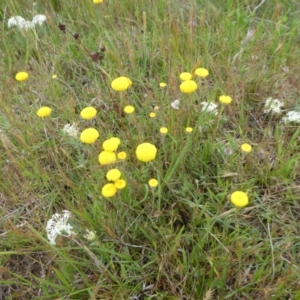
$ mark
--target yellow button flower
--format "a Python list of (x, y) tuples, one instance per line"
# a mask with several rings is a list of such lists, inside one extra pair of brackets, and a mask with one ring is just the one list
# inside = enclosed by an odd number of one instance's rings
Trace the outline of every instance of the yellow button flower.
[(104, 1), (102, 0), (93, 0), (94, 5), (95, 4), (102, 3)]
[(126, 159), (127, 155), (127, 153), (123, 151), (122, 151), (118, 153), (117, 152), (117, 157), (119, 160), (123, 160)]
[(136, 152), (137, 159), (143, 162), (147, 162), (155, 159), (157, 153), (157, 149), (153, 144), (147, 143), (141, 143), (137, 148), (135, 154)]
[(105, 151), (103, 151), (99, 154), (98, 159), (98, 160), (101, 165), (105, 165), (113, 163), (116, 161), (116, 154), (113, 152)]
[(159, 86), (162, 88), (166, 87), (167, 84), (163, 82), (162, 82), (158, 84), (160, 85)]
[(118, 180), (114, 182), (115, 187), (119, 190), (120, 189), (122, 189), (126, 187), (126, 181), (123, 179), (118, 179)]
[(57, 79), (57, 75), (55, 74), (53, 74), (52, 77), (52, 79)]
[(236, 206), (239, 207), (243, 207), (247, 205), (249, 201), (248, 202), (248, 198), (247, 194), (241, 191), (234, 191), (236, 192), (232, 193), (230, 198), (232, 203)]
[(22, 82), (20, 81), (24, 81), (27, 80), (29, 76), (27, 72), (18, 72), (15, 76), (15, 78), (16, 80)]
[(252, 146), (249, 144), (245, 143), (241, 145), (241, 150), (244, 152), (248, 153), (252, 151)]
[(203, 68), (198, 68), (195, 70), (195, 74), (200, 77), (204, 78), (208, 76), (209, 75), (209, 71), (207, 69)]
[(191, 127), (186, 127), (185, 131), (188, 133), (191, 133), (193, 130), (193, 128)]
[(80, 139), (82, 143), (91, 144), (95, 142), (99, 136), (99, 132), (94, 128), (88, 128), (84, 130), (83, 130), (80, 136)]
[(83, 109), (80, 114), (81, 118), (88, 120), (94, 118), (96, 116), (97, 112), (97, 110), (93, 107), (87, 107)]
[(167, 127), (161, 127), (160, 129), (160, 133), (163, 134), (167, 134), (168, 130)]
[(122, 76), (115, 79), (111, 82), (111, 88), (117, 91), (124, 91), (128, 89), (132, 84), (131, 80), (128, 77)]
[(149, 180), (148, 183), (151, 188), (154, 188), (158, 186), (158, 180), (153, 178)]
[(155, 118), (156, 114), (155, 112), (152, 112), (149, 114), (150, 118)]
[(129, 106), (125, 106), (124, 111), (126, 114), (132, 114), (135, 110), (136, 109), (132, 106), (128, 105)]
[(50, 107), (46, 106), (44, 107), (40, 107), (42, 108), (38, 109), (37, 114), (37, 116), (42, 118), (46, 117), (50, 115), (52, 110), (51, 109)]
[(120, 139), (115, 137), (111, 137), (113, 138), (107, 139), (107, 140), (103, 142), (102, 146), (105, 151), (109, 151), (110, 152), (117, 150), (117, 149), (120, 144)]
[(219, 101), (224, 104), (230, 104), (232, 102), (232, 98), (230, 96), (222, 95), (219, 97)]
[(112, 181), (118, 181), (116, 180), (120, 179), (121, 175), (121, 172), (117, 169), (112, 169), (108, 171), (106, 175), (107, 180)]
[(192, 78), (192, 74), (188, 72), (184, 72), (180, 74), (180, 79), (184, 81), (189, 80), (193, 79)]
[(184, 93), (191, 93), (195, 91), (196, 91), (197, 87), (197, 83), (195, 81), (191, 80), (187, 80), (183, 82), (182, 82), (180, 86), (180, 90)]
[(102, 194), (105, 198), (109, 198), (114, 196), (117, 192), (117, 189), (113, 183), (107, 183), (109, 184), (105, 184), (102, 189)]

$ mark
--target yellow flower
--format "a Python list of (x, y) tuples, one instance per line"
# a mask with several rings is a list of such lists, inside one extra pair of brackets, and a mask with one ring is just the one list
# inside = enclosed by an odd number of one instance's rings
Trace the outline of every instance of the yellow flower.
[(56, 79), (57, 77), (56, 73), (55, 75), (54, 73), (52, 76), (52, 79)]
[(130, 114), (134, 112), (135, 110), (136, 109), (132, 106), (128, 105), (129, 106), (125, 106), (124, 111), (126, 114)]
[(185, 131), (188, 133), (191, 133), (193, 130), (193, 128), (191, 127), (186, 127)]
[(252, 146), (249, 144), (245, 143), (241, 145), (241, 150), (248, 153), (252, 151)]
[(105, 151), (103, 151), (99, 154), (98, 159), (98, 160), (101, 165), (105, 165), (113, 163), (116, 161), (116, 154), (113, 152)]
[(150, 118), (154, 118), (156, 115), (156, 113), (154, 112), (152, 112), (149, 114)]
[(222, 95), (219, 97), (219, 101), (224, 104), (230, 104), (232, 102), (232, 98), (230, 96)]
[(112, 169), (108, 171), (106, 175), (107, 180), (112, 181), (118, 181), (116, 180), (120, 179), (121, 175), (121, 172), (117, 169)]
[(241, 191), (234, 191), (236, 192), (232, 193), (230, 198), (232, 203), (236, 206), (239, 207), (243, 207), (247, 205), (249, 201), (248, 202), (248, 198), (247, 194)]
[(102, 146), (105, 151), (109, 151), (110, 152), (117, 150), (117, 149), (120, 144), (120, 139), (115, 137), (111, 137), (113, 138), (107, 139), (107, 140), (103, 142)]
[(141, 143), (137, 148), (135, 154), (136, 152), (137, 159), (143, 162), (147, 162), (155, 159), (157, 153), (157, 149), (155, 146), (155, 145), (148, 143)]
[(112, 197), (117, 193), (117, 189), (113, 183), (107, 183), (109, 184), (105, 184), (102, 189), (102, 195), (107, 198)]
[(94, 128), (88, 128), (84, 130), (83, 130), (80, 136), (80, 139), (82, 143), (91, 144), (95, 142), (99, 136), (99, 132)]
[(126, 152), (122, 151), (118, 153), (117, 154), (117, 158), (121, 160), (124, 160), (127, 156)]
[(122, 76), (115, 79), (111, 82), (111, 88), (117, 91), (124, 91), (128, 89), (132, 84), (131, 80), (128, 77)]
[(94, 5), (95, 4), (102, 3), (104, 1), (102, 0), (93, 0)]
[(162, 82), (158, 84), (160, 85), (159, 86), (163, 88), (166, 87), (166, 83)]
[(29, 76), (27, 72), (19, 72), (15, 75), (15, 79), (18, 81), (24, 81), (28, 79), (28, 75)]
[(51, 108), (46, 106), (44, 107), (40, 107), (42, 108), (38, 109), (37, 114), (37, 116), (42, 118), (46, 117), (50, 115), (52, 110), (51, 109)]
[(194, 92), (197, 88), (197, 83), (195, 81), (191, 80), (187, 80), (183, 82), (182, 82), (180, 86), (180, 90), (184, 93), (190, 93)]
[(118, 180), (114, 182), (115, 187), (118, 189), (122, 189), (126, 187), (126, 181), (123, 179), (118, 179)]
[(193, 79), (192, 78), (192, 74), (188, 72), (184, 72), (180, 74), (180, 79), (184, 81), (189, 80)]
[(206, 77), (209, 75), (209, 71), (207, 69), (203, 68), (197, 68), (195, 71), (195, 73), (197, 76), (205, 78)]
[(97, 112), (97, 110), (93, 107), (87, 107), (85, 108), (81, 111), (80, 116), (84, 119), (88, 120), (94, 118), (96, 116)]
[(158, 180), (153, 178), (149, 180), (148, 183), (151, 188), (153, 188), (157, 187), (158, 183)]
[(161, 127), (160, 129), (160, 133), (163, 134), (167, 134), (168, 130), (167, 127)]

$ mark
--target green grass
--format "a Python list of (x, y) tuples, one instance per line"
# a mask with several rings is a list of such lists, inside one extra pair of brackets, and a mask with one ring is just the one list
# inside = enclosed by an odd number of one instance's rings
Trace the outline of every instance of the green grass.
[[(1, 37), (0, 130), (0, 295), (6, 299), (204, 299), (300, 299), (299, 238), (300, 199), (299, 192), (299, 124), (282, 124), (281, 119), (286, 112), (299, 109), (300, 40), (299, 21), (300, 5), (298, 1), (266, 1), (259, 7), (260, 1), (244, 1), (106, 0), (96, 6), (90, 1), (40, 1), (10, 0), (0, 4)], [(97, 161), (103, 141), (113, 136), (121, 139), (120, 151), (126, 151), (128, 156), (124, 162), (113, 165), (121, 170), (128, 186), (113, 198), (105, 199), (100, 192), (106, 182), (105, 174), (113, 166), (101, 166)], [(72, 214), (71, 223), (78, 235), (58, 238), (55, 246), (48, 243), (45, 226), (52, 215), (68, 209)], [(92, 126), (100, 132), (100, 137), (93, 145), (86, 145), (62, 132), (64, 124), (77, 122), (79, 131)], [(179, 89), (181, 72), (192, 72), (198, 67), (205, 67), (210, 73), (206, 79), (197, 79), (199, 89), (191, 94), (182, 94)], [(35, 14), (46, 14), (47, 22), (33, 30), (22, 31), (15, 27), (7, 28), (9, 17), (19, 15), (30, 21)], [(146, 141), (156, 145), (158, 153), (154, 162), (142, 163), (135, 156), (135, 147)], [(110, 81), (119, 76), (128, 76), (133, 83), (129, 90), (121, 94), (110, 89)], [(268, 97), (277, 98), (284, 102), (282, 114), (264, 114), (264, 102)], [(240, 210), (230, 203), (230, 194), (238, 190), (247, 192), (250, 204)], [(90, 121), (82, 120), (79, 114), (84, 107), (93, 105), (98, 111), (97, 117)], [(203, 100), (218, 103), (218, 115), (214, 116), (202, 111)], [(41, 119), (36, 116), (37, 109), (44, 105), (52, 107), (51, 116)], [(18, 71), (29, 72), (29, 80), (19, 83), (13, 78)], [(101, 60), (95, 62), (88, 56), (103, 46), (105, 50)], [(217, 100), (221, 94), (231, 95), (233, 102), (225, 107)], [(136, 110), (132, 116), (120, 114), (125, 105), (133, 105)], [(96, 232), (96, 239), (91, 242), (84, 239), (85, 229)], [(252, 152), (244, 154), (239, 147), (243, 142), (253, 145)], [(149, 178), (158, 178), (159, 186), (153, 190), (147, 186)], [(181, 99), (180, 110), (173, 110), (169, 104), (176, 99)], [(154, 105), (160, 106), (155, 118), (148, 117)], [(158, 129), (163, 126), (168, 127), (169, 133), (163, 138)], [(65, 34), (57, 28), (60, 22), (68, 28)], [(253, 37), (243, 43), (250, 29), (254, 31)], [(191, 135), (184, 132), (187, 126), (194, 127)], [(168, 83), (165, 89), (158, 87), (161, 81)], [(77, 41), (73, 36), (74, 32), (80, 34)], [(230, 148), (231, 156), (225, 153)]]

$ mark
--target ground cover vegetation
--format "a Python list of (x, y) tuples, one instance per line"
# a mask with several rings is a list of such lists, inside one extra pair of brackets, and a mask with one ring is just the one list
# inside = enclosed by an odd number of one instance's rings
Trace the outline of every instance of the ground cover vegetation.
[(299, 1), (165, 0), (41, 1), (9, 0), (0, 2), (1, 37), (0, 130), (0, 299), (248, 299), (300, 299), (299, 266), (300, 236), (299, 156), (300, 112), (299, 100), (300, 65)]

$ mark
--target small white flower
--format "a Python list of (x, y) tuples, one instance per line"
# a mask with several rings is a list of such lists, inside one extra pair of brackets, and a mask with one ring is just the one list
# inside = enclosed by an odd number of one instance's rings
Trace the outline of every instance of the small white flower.
[(87, 229), (86, 230), (86, 235), (85, 233), (84, 238), (88, 240), (89, 241), (93, 241), (96, 237), (96, 236), (95, 232), (91, 231)]
[(290, 111), (282, 118), (282, 122), (284, 123), (288, 123), (291, 122), (300, 123), (300, 112), (294, 111)]
[(32, 24), (34, 25), (39, 24), (37, 25), (42, 25), (46, 20), (46, 16), (41, 14), (34, 16), (32, 20)]
[(203, 112), (207, 112), (212, 114), (217, 115), (218, 111), (217, 109), (217, 105), (212, 102), (201, 102), (202, 106), (203, 104), (202, 111)]
[(10, 18), (9, 18), (8, 22), (8, 26), (9, 28), (15, 26), (22, 26), (22, 25), (25, 21), (25, 19), (20, 16), (14, 16)]
[(73, 232), (73, 227), (69, 224), (67, 224), (68, 220), (72, 213), (66, 210), (63, 210), (61, 214), (57, 213), (52, 216), (52, 218), (47, 221), (46, 232), (47, 230), (47, 236), (50, 243), (51, 244), (56, 245), (55, 241), (58, 235), (68, 237), (73, 234), (77, 234)]
[(272, 99), (270, 96), (265, 102), (265, 108), (264, 113), (280, 113), (281, 111), (281, 107), (285, 106), (284, 105), (281, 101), (277, 99)]
[(70, 124), (66, 124), (63, 129), (63, 132), (67, 133), (68, 135), (72, 137), (76, 137), (78, 136), (78, 132), (77, 123), (73, 123), (72, 125)]
[(174, 109), (178, 110), (180, 105), (180, 100), (176, 99), (178, 100), (176, 100), (171, 103), (171, 107)]

